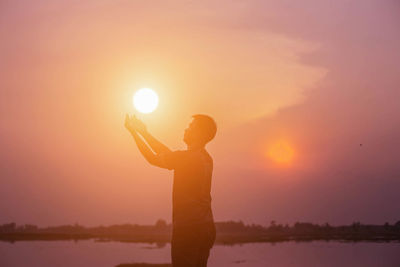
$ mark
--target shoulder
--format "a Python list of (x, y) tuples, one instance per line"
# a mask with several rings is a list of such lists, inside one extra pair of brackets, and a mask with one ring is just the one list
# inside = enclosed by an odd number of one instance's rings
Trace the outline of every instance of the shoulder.
[(198, 164), (202, 165), (207, 164), (207, 165), (211, 164), (211, 165), (213, 164), (213, 160), (209, 153), (204, 149), (205, 150), (200, 150), (191, 152), (190, 156), (188, 156), (190, 159)]
[(161, 159), (163, 166), (168, 169), (175, 169), (186, 156), (186, 151), (182, 150), (177, 150), (175, 151), (166, 152), (159, 154), (159, 155)]

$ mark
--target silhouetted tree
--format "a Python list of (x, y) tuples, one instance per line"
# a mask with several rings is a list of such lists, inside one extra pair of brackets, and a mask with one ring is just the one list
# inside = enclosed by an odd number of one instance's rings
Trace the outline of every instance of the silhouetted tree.
[(159, 229), (164, 229), (168, 226), (167, 225), (166, 221), (162, 219), (158, 219), (156, 222), (155, 227)]
[(384, 227), (385, 230), (390, 230), (390, 224), (387, 222), (385, 222)]
[(352, 227), (354, 231), (358, 232), (360, 228), (361, 224), (360, 222), (353, 222)]
[(0, 226), (1, 232), (7, 233), (11, 233), (16, 231), (16, 224), (15, 222), (11, 222), (13, 223), (4, 224)]

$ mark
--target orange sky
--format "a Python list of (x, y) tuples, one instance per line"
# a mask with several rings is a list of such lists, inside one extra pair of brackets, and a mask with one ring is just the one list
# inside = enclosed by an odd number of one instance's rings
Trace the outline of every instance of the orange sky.
[(216, 220), (240, 219), (246, 222), (267, 223), (271, 220), (290, 223), (299, 220), (319, 222), (348, 223), (357, 220), (372, 222), (395, 221), (400, 210), (394, 201), (400, 200), (393, 188), (399, 185), (397, 152), (399, 148), (399, 53), (400, 36), (397, 30), (400, 22), (396, 16), (399, 6), (395, 1), (382, 2), (369, 0), (361, 5), (346, 1), (332, 5), (310, 0), (309, 5), (282, 1), (208, 1), (196, 2), (164, 1), (159, 3), (123, 1), (8, 1), (0, 3), (0, 57), (0, 142), (1, 176), (0, 203), (1, 222), (34, 223), (43, 225), (79, 222), (88, 225), (119, 223), (153, 223), (159, 218), (170, 220), (172, 173), (164, 170), (152, 168), (142, 159), (130, 136), (123, 126), (124, 113), (133, 112), (132, 97), (134, 91), (142, 87), (152, 87), (160, 96), (160, 105), (154, 113), (140, 116), (148, 125), (148, 129), (173, 149), (183, 149), (182, 133), (193, 113), (207, 113), (215, 118), (219, 127), (218, 137), (208, 146), (215, 162), (213, 189), (213, 204)]

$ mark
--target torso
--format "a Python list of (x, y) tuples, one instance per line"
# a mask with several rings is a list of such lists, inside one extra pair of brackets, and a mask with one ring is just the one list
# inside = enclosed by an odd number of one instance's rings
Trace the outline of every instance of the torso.
[(204, 224), (205, 223), (213, 222), (213, 217), (211, 207), (211, 185), (213, 166), (213, 162), (211, 157), (205, 149), (200, 149), (198, 150), (193, 150), (181, 151), (182, 154), (178, 165), (174, 170), (173, 193), (173, 221), (174, 225)]

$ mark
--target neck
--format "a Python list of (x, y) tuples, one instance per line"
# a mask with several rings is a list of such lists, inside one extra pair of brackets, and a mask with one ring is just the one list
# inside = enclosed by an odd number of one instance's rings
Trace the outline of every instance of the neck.
[(187, 150), (197, 150), (204, 149), (205, 147), (205, 145), (204, 144), (194, 143), (196, 144), (191, 144), (189, 145), (188, 143), (187, 148)]

